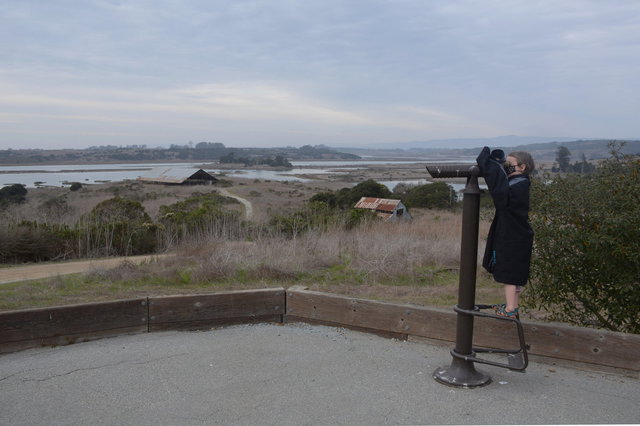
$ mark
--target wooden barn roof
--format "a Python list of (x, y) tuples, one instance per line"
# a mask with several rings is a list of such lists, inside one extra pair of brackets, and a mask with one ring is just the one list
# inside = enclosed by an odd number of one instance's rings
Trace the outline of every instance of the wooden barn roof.
[(215, 181), (216, 178), (202, 169), (171, 167), (161, 167), (157, 168), (154, 168), (144, 175), (138, 178), (139, 181), (148, 182), (160, 183), (181, 184), (189, 180), (202, 180)]

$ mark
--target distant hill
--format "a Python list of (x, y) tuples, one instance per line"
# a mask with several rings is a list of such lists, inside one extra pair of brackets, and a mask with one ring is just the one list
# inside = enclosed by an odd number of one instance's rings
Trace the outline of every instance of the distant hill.
[[(558, 148), (563, 145), (570, 151), (572, 161), (581, 161), (583, 153), (587, 160), (600, 160), (609, 157), (610, 153), (609, 145), (613, 140), (579, 140), (575, 141), (541, 143), (502, 147), (506, 151), (529, 151), (537, 161), (555, 161)], [(626, 141), (621, 151), (625, 154), (629, 154), (640, 155), (640, 140)]]
[[(571, 152), (572, 160), (577, 161), (581, 159), (583, 152), (587, 160), (599, 160), (609, 157), (610, 153), (609, 145), (613, 140), (577, 140), (579, 141), (561, 142), (555, 142), (539, 144), (532, 144), (513, 147), (512, 151), (519, 150), (523, 150), (531, 152), (534, 157), (544, 161), (555, 160), (558, 147), (563, 146), (567, 148)], [(632, 141), (625, 141), (625, 144), (621, 151), (626, 154), (640, 155), (640, 140), (634, 140)]]
[(400, 148), (405, 149), (429, 149), (434, 148), (457, 149), (472, 148), (486, 146), (513, 146), (557, 142), (565, 142), (577, 140), (575, 138), (557, 137), (524, 136), (512, 135), (501, 136), (488, 138), (462, 138), (434, 139), (423, 141), (417, 141), (389, 144), (382, 144), (378, 146), (371, 146), (371, 148), (390, 149)]
[(230, 148), (221, 143), (201, 142), (194, 145), (172, 145), (169, 149), (159, 148), (149, 148), (137, 145), (124, 147), (110, 146), (91, 147), (86, 149), (24, 149), (16, 149), (0, 150), (0, 164), (6, 165), (33, 164), (70, 164), (99, 163), (182, 162), (197, 162), (218, 161), (222, 158), (236, 157), (240, 163), (263, 164), (269, 164), (273, 160), (286, 165), (286, 160), (347, 160), (360, 159), (357, 155), (338, 151), (323, 145), (311, 146), (275, 148)]
[[(610, 150), (608, 146), (613, 140), (587, 140), (557, 141), (541, 143), (517, 144), (505, 144), (491, 143), (501, 138), (478, 139), (479, 143), (476, 147), (462, 148), (404, 147), (404, 144), (400, 144), (404, 148), (383, 149), (349, 148), (341, 148), (341, 151), (358, 155), (390, 158), (442, 159), (453, 159), (457, 158), (466, 159), (475, 158), (484, 145), (493, 149), (497, 148), (504, 149), (507, 153), (513, 151), (529, 151), (537, 161), (550, 162), (555, 161), (558, 147), (563, 146), (570, 150), (572, 161), (581, 161), (583, 153), (587, 160), (600, 160), (608, 157)], [(622, 153), (640, 155), (640, 140), (626, 141)]]

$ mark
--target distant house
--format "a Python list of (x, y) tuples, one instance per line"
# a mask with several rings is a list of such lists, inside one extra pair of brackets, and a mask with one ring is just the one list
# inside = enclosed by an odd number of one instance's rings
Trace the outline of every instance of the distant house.
[(171, 168), (164, 167), (160, 168), (154, 168), (144, 175), (138, 178), (137, 180), (142, 182), (166, 184), (180, 185), (191, 184), (214, 184), (217, 180), (215, 177), (202, 169), (184, 168), (175, 167)]
[(405, 207), (400, 200), (392, 199), (387, 199), (368, 197), (362, 197), (356, 204), (354, 208), (374, 210), (377, 215), (387, 220), (408, 220), (412, 218)]

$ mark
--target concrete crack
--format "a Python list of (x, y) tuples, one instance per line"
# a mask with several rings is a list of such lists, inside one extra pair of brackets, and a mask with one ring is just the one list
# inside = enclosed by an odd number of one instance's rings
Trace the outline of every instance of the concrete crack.
[(121, 361), (121, 362), (93, 367), (75, 369), (64, 373), (51, 376), (45, 378), (29, 379), (23, 379), (22, 382), (42, 382), (61, 377), (67, 376), (78, 372), (87, 371), (97, 370), (108, 367), (112, 367), (120, 365), (125, 363), (127, 361)]
[(0, 378), (0, 381), (3, 381), (12, 377), (18, 374), (20, 374), (20, 372), (16, 372), (16, 373), (11, 374), (5, 377)]
[(163, 357), (152, 359), (145, 361), (135, 362), (132, 364), (137, 365), (141, 365), (153, 363), (155, 362), (187, 355), (189, 354), (187, 353), (180, 353), (178, 354), (170, 355)]

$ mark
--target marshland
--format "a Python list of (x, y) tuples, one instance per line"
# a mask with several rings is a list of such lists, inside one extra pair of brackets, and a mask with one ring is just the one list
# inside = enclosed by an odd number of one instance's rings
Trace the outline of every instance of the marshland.
[[(213, 185), (170, 186), (130, 180), (93, 185), (77, 183), (63, 187), (4, 186), (0, 222), (0, 270), (18, 264), (56, 262), (56, 266), (69, 260), (124, 257), (119, 267), (106, 269), (96, 267), (86, 272), (0, 285), (0, 310), (8, 310), (158, 295), (300, 285), (312, 289), (393, 302), (449, 307), (456, 303), (462, 215), (458, 191), (465, 181), (429, 182), (423, 162), (406, 162), (335, 167), (292, 175), (295, 180), (250, 178), (220, 171)], [(577, 163), (570, 171), (550, 172), (542, 166), (532, 181), (530, 218), (535, 235), (530, 281), (521, 304), (527, 316), (637, 334), (640, 312), (637, 301), (640, 204), (636, 201), (640, 180), (638, 156), (621, 153), (622, 144), (612, 144), (610, 157), (586, 167)], [(370, 211), (352, 208), (362, 196), (401, 199), (413, 219), (387, 223)], [(478, 267), (476, 302), (490, 304), (502, 301), (502, 287)], [(481, 197), (479, 255), (483, 249), (494, 206), (486, 194)], [(150, 255), (141, 265), (125, 258), (136, 255)]]
[[(315, 289), (373, 299), (451, 307), (456, 301), (461, 221), (459, 205), (441, 209), (410, 208), (411, 221), (385, 222), (371, 215), (362, 215), (356, 219), (348, 211), (320, 211), (310, 200), (317, 194), (343, 191), (362, 182), (413, 182), (428, 179), (423, 163), (373, 164), (356, 168), (346, 166), (337, 173), (298, 175), (303, 181), (256, 179), (218, 174), (215, 185), (171, 186), (128, 181), (86, 185), (76, 190), (65, 187), (28, 188), (24, 202), (10, 205), (1, 210), (4, 253), (9, 240), (29, 235), (33, 244), (50, 244), (52, 239), (43, 229), (75, 233), (66, 251), (52, 250), (52, 256), (26, 260), (45, 262), (61, 262), (72, 259), (148, 253), (170, 254), (138, 265), (125, 261), (113, 269), (0, 285), (0, 309), (4, 310), (125, 298), (134, 296), (202, 292), (262, 287), (302, 285)], [(90, 217), (100, 205), (115, 199), (130, 201), (140, 206), (136, 213), (129, 212), (153, 233), (154, 247), (117, 251), (117, 232), (98, 230)], [(496, 303), (501, 297), (501, 287), (492, 283), (489, 276), (479, 273), (479, 299)], [(195, 219), (199, 225), (178, 227), (166, 218), (197, 209), (210, 209), (210, 213)], [(401, 198), (400, 192), (415, 185), (409, 183), (397, 186), (394, 197)], [(488, 219), (483, 217), (481, 234), (486, 234)], [(11, 259), (5, 256), (3, 267), (11, 266)], [(450, 182), (459, 188), (463, 182)], [(110, 206), (116, 210), (127, 206)]]

